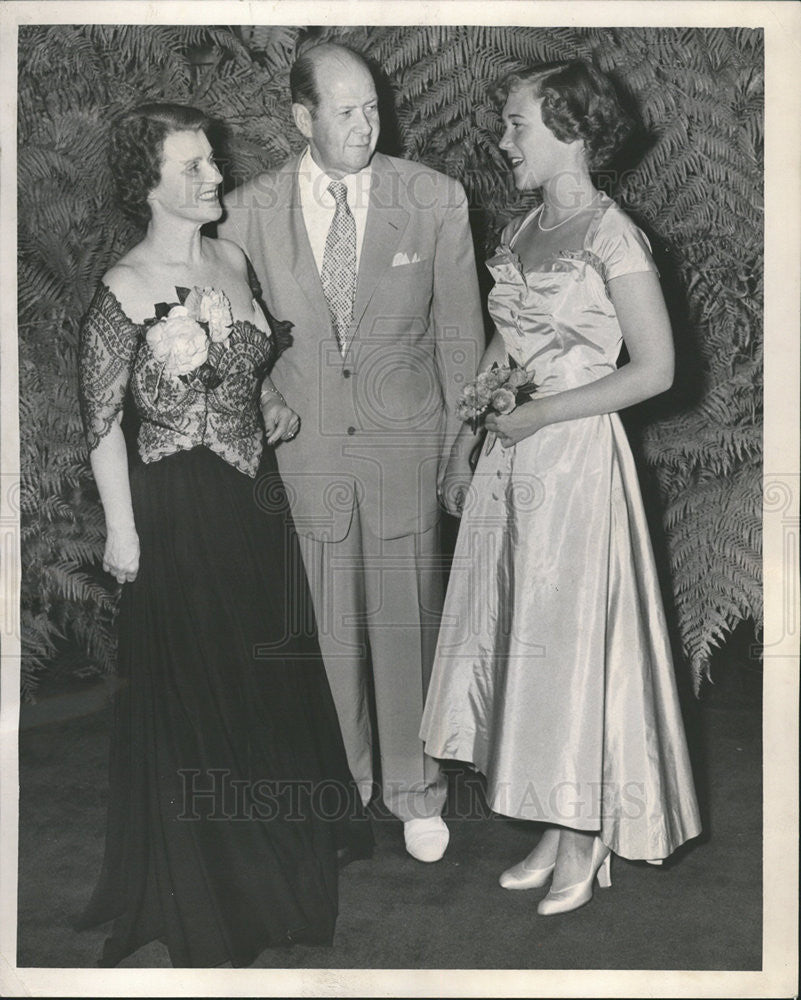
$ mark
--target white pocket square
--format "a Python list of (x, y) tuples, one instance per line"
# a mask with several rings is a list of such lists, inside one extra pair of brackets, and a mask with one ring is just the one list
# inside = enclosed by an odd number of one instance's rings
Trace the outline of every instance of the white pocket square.
[(421, 259), (417, 253), (413, 253), (410, 258), (406, 253), (398, 252), (393, 258), (392, 263), (392, 267), (401, 266), (420, 262)]

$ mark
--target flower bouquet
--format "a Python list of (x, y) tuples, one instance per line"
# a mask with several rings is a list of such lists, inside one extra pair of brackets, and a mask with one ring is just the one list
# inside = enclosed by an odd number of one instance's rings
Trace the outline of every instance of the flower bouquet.
[(456, 408), (457, 414), (463, 421), (469, 423), (474, 434), (486, 412), (492, 411), (498, 414), (510, 413), (520, 404), (530, 401), (537, 386), (529, 377), (527, 372), (509, 356), (509, 364), (499, 366), (496, 361), (489, 369), (479, 374), (477, 378), (464, 386)]
[(224, 292), (208, 287), (201, 289), (197, 287), (192, 288), (176, 287), (179, 303), (170, 304), (162, 302), (155, 305), (155, 317), (147, 323), (146, 340), (156, 361), (160, 364), (162, 373), (179, 379), (188, 385), (196, 378), (205, 389), (215, 389), (223, 381), (216, 367), (225, 348), (233, 325), (230, 302)]

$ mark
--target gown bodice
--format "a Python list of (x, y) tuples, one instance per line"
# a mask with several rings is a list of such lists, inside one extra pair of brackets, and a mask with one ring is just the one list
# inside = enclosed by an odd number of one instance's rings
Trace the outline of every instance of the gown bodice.
[(157, 358), (146, 337), (150, 324), (135, 324), (126, 314), (112, 291), (100, 282), (87, 314), (81, 331), (80, 376), (82, 414), (90, 451), (105, 436), (122, 408), (128, 385), (139, 417), (138, 448), (141, 459), (149, 464), (176, 452), (203, 445), (248, 476), (255, 477), (263, 449), (263, 432), (258, 403), (261, 382), (279, 351), (267, 320), (254, 298), (252, 320), (234, 319), (225, 341), (208, 343), (206, 363), (182, 375), (169, 374), (164, 364)]
[(607, 290), (608, 279), (637, 271), (656, 271), (646, 236), (605, 196), (598, 212), (594, 213), (580, 249), (561, 249), (537, 269), (525, 269), (514, 247), (521, 230), (535, 220), (541, 207), (505, 229), (501, 243), (487, 265), (496, 282), (488, 298), (489, 311), (511, 357), (531, 373), (539, 394), (550, 394), (586, 384), (615, 371), (623, 339), (617, 316)]

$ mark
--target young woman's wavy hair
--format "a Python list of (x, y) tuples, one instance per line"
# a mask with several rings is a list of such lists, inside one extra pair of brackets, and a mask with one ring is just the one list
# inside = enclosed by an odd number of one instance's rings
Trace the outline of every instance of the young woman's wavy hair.
[(543, 122), (560, 141), (583, 140), (590, 169), (599, 169), (608, 163), (632, 131), (633, 123), (621, 106), (615, 89), (610, 79), (590, 63), (579, 59), (567, 62), (539, 65), (512, 72), (502, 80), (495, 90), (496, 99), (503, 104), (511, 91), (524, 87), (530, 87), (535, 98), (541, 100), (541, 111)]
[(207, 115), (198, 109), (183, 105), (164, 103), (146, 103), (133, 108), (123, 113), (112, 125), (109, 152), (110, 165), (120, 207), (127, 216), (142, 224), (149, 222), (151, 212), (147, 197), (160, 181), (164, 142), (167, 136), (175, 132), (200, 130), (207, 131), (211, 123)]

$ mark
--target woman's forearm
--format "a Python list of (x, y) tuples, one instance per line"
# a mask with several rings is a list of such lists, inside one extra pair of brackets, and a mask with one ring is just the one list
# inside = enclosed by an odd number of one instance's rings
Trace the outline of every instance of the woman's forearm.
[(540, 410), (542, 423), (549, 424), (620, 411), (644, 401), (667, 390), (672, 382), (672, 376), (664, 369), (655, 370), (630, 362), (620, 369), (589, 384), (536, 399), (532, 407), (536, 406)]
[(105, 516), (107, 531), (135, 531), (135, 525), (132, 504), (125, 439), (119, 422), (115, 420), (111, 428), (92, 451), (90, 457), (91, 466), (97, 485)]
[(631, 360), (621, 368), (592, 383), (537, 400), (542, 406), (542, 414), (547, 424), (619, 411), (666, 391), (672, 384), (674, 372), (674, 351), (670, 324), (658, 280), (652, 273), (640, 273), (615, 279), (609, 283), (609, 291)]
[(282, 405), (286, 405), (286, 401), (281, 392), (277, 389), (269, 375), (266, 375), (261, 383), (260, 398), (260, 406), (263, 408), (273, 402), (277, 402)]
[(500, 333), (496, 330), (485, 350), (478, 367), (477, 374), (487, 371), (495, 362), (500, 366), (506, 364), (508, 359), (508, 355), (504, 340)]
[(487, 429), (497, 434), (505, 447), (518, 442), (548, 425), (615, 412), (636, 404), (667, 390), (672, 383), (674, 370), (674, 353), (670, 324), (658, 280), (652, 272), (639, 272), (609, 280), (608, 289), (630, 358), (629, 364), (595, 381), (551, 395), (536, 396), (506, 415), (489, 414), (485, 420)]

